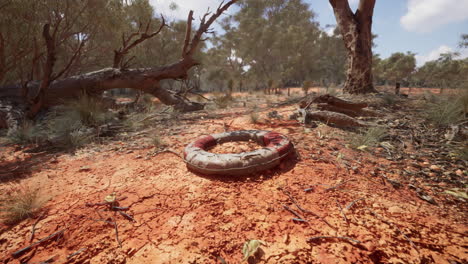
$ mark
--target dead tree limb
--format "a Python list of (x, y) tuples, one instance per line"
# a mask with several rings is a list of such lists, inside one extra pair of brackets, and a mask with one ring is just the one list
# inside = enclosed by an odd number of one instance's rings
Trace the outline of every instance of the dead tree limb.
[[(161, 23), (158, 29), (151, 33), (148, 32), (150, 27), (151, 21), (148, 22), (144, 32), (141, 32), (141, 24), (137, 32), (131, 34), (126, 38), (124, 33), (122, 36), (122, 46), (118, 50), (114, 50), (113, 68), (123, 68), (124, 64), (122, 64), (124, 56), (132, 49), (141, 43), (147, 40), (152, 38), (160, 33), (165, 26), (167, 26), (164, 16), (161, 16)], [(138, 36), (140, 38), (133, 39)]]
[[(197, 31), (191, 36), (191, 29), (187, 29), (186, 38), (183, 45), (182, 57), (178, 62), (160, 67), (131, 69), (107, 68), (93, 72), (54, 80), (52, 73), (55, 56), (53, 44), (48, 51), (48, 58), (42, 80), (28, 82), (25, 86), (19, 83), (0, 86), (0, 128), (4, 127), (14, 129), (24, 118), (24, 111), (32, 108), (31, 117), (41, 109), (61, 104), (66, 100), (75, 99), (83, 94), (98, 95), (107, 90), (118, 88), (133, 88), (151, 94), (160, 99), (162, 103), (173, 106), (183, 112), (200, 110), (204, 108), (204, 104), (189, 101), (181, 96), (160, 86), (160, 81), (167, 79), (186, 79), (190, 69), (200, 63), (193, 57), (202, 38), (203, 34), (210, 32), (210, 28), (216, 19), (239, 0), (231, 0), (226, 3), (222, 3), (213, 14), (208, 12), (202, 17)], [(149, 37), (157, 34), (163, 29), (163, 22), (159, 30), (147, 35), (142, 34), (139, 39), (127, 38), (124, 47), (116, 54), (123, 54)], [(49, 39), (50, 27), (44, 27), (44, 36)], [(193, 13), (189, 13), (189, 20), (186, 24), (190, 25), (193, 18)], [(121, 59), (115, 59), (114, 63), (121, 64)], [(29, 96), (24, 96), (24, 88)]]

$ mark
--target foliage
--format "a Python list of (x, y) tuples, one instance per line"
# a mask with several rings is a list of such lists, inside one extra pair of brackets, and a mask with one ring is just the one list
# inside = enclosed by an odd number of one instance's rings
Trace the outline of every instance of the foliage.
[(429, 102), (427, 105), (427, 119), (431, 122), (438, 126), (445, 126), (456, 123), (460, 121), (465, 119), (468, 115), (468, 89), (462, 92), (457, 96), (451, 96), (443, 97), (433, 103)]
[(414, 53), (408, 52), (406, 54), (399, 52), (393, 53), (390, 57), (380, 62), (380, 66), (382, 71), (382, 78), (383, 78), (394, 83), (399, 82), (403, 80), (408, 78), (415, 69), (416, 67), (416, 61)]
[(391, 106), (396, 104), (399, 100), (399, 98), (395, 95), (391, 93), (384, 93), (382, 96), (382, 103), (387, 106)]
[(24, 145), (25, 144), (37, 143), (43, 140), (44, 136), (43, 127), (39, 124), (37, 124), (32, 121), (28, 120), (24, 120), (23, 122), (17, 129), (10, 131), (7, 136), (7, 140), (9, 143), (18, 144)]
[(20, 222), (25, 219), (32, 217), (41, 207), (44, 201), (41, 197), (38, 189), (32, 189), (31, 187), (19, 185), (15, 185), (10, 188), (11, 189), (0, 195), (0, 218), (2, 222), (8, 225), (14, 225)]
[(49, 137), (54, 141), (58, 140), (64, 148), (73, 148), (80, 147), (92, 141), (97, 136), (97, 132), (100, 126), (114, 120), (114, 114), (106, 110), (101, 101), (97, 99), (84, 95), (79, 98), (79, 99), (71, 101), (63, 105), (58, 107), (47, 116), (45, 122), (48, 127)]
[(216, 96), (214, 100), (215, 104), (221, 109), (224, 109), (231, 105), (232, 101), (233, 101), (233, 97), (229, 94), (225, 95)]
[(362, 130), (360, 134), (351, 137), (350, 142), (351, 147), (354, 148), (361, 150), (364, 150), (370, 147), (374, 147), (387, 135), (387, 131), (385, 128), (379, 127), (372, 127), (368, 129), (363, 131)]
[(312, 85), (310, 81), (304, 81), (302, 85), (302, 90), (303, 90), (305, 95), (307, 95), (309, 90), (311, 86)]

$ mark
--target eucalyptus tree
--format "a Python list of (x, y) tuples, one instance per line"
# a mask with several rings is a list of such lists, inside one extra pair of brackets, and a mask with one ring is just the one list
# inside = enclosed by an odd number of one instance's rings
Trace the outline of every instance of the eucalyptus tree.
[(357, 10), (353, 12), (350, 7), (348, 0), (329, 0), (332, 7), (346, 47), (348, 55), (348, 64), (346, 81), (344, 87), (345, 92), (358, 94), (363, 93), (376, 92), (373, 85), (372, 68), (372, 20), (374, 8), (376, 0), (360, 0)]
[[(226, 33), (218, 37), (213, 46), (220, 58), (220, 65), (224, 65), (225, 71), (232, 78), (238, 78), (242, 79), (248, 78), (254, 82), (259, 82), (266, 88), (269, 82), (288, 84), (300, 84), (318, 71), (316, 60), (318, 59), (319, 53), (317, 41), (319, 37), (320, 31), (313, 12), (307, 3), (301, 0), (246, 0), (239, 3), (239, 11), (223, 21), (222, 25)], [(219, 76), (226, 76), (218, 71)]]
[(408, 79), (415, 70), (416, 68), (416, 63), (415, 54), (410, 52), (405, 53), (397, 52), (398, 53), (393, 53), (390, 57), (380, 62), (380, 66), (382, 71), (382, 77), (386, 80), (394, 83), (398, 87), (401, 82)]
[[(174, 105), (182, 111), (190, 111), (204, 108), (202, 104), (191, 102), (180, 96), (161, 87), (160, 81), (170, 79), (186, 79), (191, 68), (200, 64), (196, 57), (205, 33), (210, 31), (210, 27), (219, 16), (238, 0), (232, 0), (221, 4), (214, 12), (203, 15), (197, 27), (193, 26), (193, 11), (189, 12), (177, 59), (161, 66), (158, 62), (153, 62), (146, 68), (129, 68), (137, 61), (138, 48), (143, 43), (159, 35), (162, 31), (167, 29), (167, 24), (164, 18), (154, 19), (148, 0), (133, 0), (129, 1), (115, 0), (96, 1), (92, 0), (40, 0), (36, 1), (16, 0), (1, 6), (0, 69), (1, 74), (0, 99), (0, 126), (15, 128), (26, 114), (32, 117), (41, 109), (59, 104), (68, 99), (75, 98), (84, 92), (97, 95), (106, 90), (117, 88), (132, 88), (155, 95), (164, 103)], [(19, 47), (21, 51), (17, 53), (11, 52)], [(96, 71), (85, 73), (93, 67)], [(104, 64), (112, 67), (102, 69)], [(13, 23), (6, 23), (11, 19)], [(144, 58), (139, 62), (144, 63)]]

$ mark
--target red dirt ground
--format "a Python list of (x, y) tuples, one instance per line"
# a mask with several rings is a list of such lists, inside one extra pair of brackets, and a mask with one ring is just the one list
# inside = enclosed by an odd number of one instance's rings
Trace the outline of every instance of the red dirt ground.
[[(170, 152), (158, 153), (157, 149), (144, 143), (149, 134), (141, 134), (128, 140), (87, 147), (74, 154), (25, 154), (10, 147), (3, 149), (7, 157), (43, 161), (40, 167), (21, 183), (40, 188), (42, 196), (50, 199), (45, 205), (45, 217), (37, 222), (34, 242), (60, 230), (65, 230), (62, 238), (49, 241), (18, 258), (12, 258), (12, 253), (30, 244), (31, 227), (38, 219), (29, 219), (10, 229), (3, 227), (0, 232), (0, 263), (40, 263), (52, 258), (54, 263), (223, 263), (241, 263), (243, 242), (252, 239), (260, 239), (267, 243), (259, 260), (250, 260), (251, 263), (468, 263), (468, 247), (466, 204), (445, 195), (432, 192), (428, 185), (426, 189), (439, 204), (433, 205), (419, 199), (415, 192), (405, 186), (409, 180), (401, 175), (402, 166), (409, 170), (417, 170), (410, 163), (389, 160), (347, 148), (342, 138), (344, 132), (337, 129), (321, 126), (315, 130), (305, 129), (295, 121), (280, 120), (251, 124), (248, 116), (239, 109), (218, 110), (218, 119), (209, 119), (207, 114), (192, 114), (167, 126), (158, 128), (158, 133), (171, 151), (181, 153), (186, 145), (201, 135), (229, 130), (254, 129), (274, 130), (289, 136), (298, 151), (300, 159), (287, 161), (278, 168), (259, 175), (238, 178), (217, 176), (213, 178), (189, 172), (181, 158)], [(104, 206), (87, 206), (87, 203), (98, 203), (115, 191), (121, 207), (129, 207), (128, 214), (134, 217), (135, 223)], [(294, 215), (283, 207), (295, 209), (307, 222), (293, 221)], [(405, 185), (397, 190), (381, 176), (400, 181)], [(348, 237), (361, 243), (337, 238), (306, 240), (317, 236)], [(275, 110), (286, 116), (295, 109), (292, 105)], [(121, 248), (116, 238), (115, 227), (105, 221), (116, 221)], [(311, 212), (301, 212), (296, 205)], [(0, 192), (8, 186), (3, 183)]]

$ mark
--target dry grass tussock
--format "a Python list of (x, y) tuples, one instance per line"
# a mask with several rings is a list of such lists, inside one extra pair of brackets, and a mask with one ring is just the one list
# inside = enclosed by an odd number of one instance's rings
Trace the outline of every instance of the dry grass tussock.
[(33, 189), (32, 187), (25, 185), (19, 185), (17, 184), (9, 186), (8, 190), (0, 195), (0, 219), (4, 224), (9, 225), (14, 225), (28, 218), (32, 217), (40, 210), (42, 206), (45, 202), (45, 200), (41, 195), (38, 189)]

